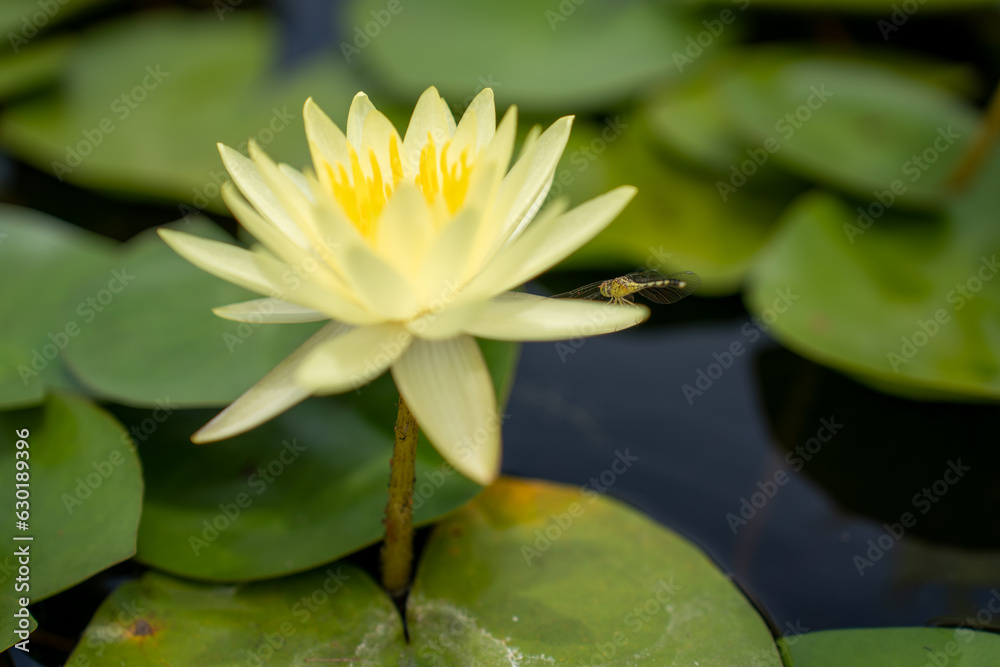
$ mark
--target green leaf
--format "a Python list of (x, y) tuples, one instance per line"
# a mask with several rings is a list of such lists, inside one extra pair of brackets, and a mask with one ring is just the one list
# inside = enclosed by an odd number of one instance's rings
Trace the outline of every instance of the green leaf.
[(0, 204), (0, 280), (6, 285), (19, 285), (0, 291), (0, 319), (4, 324), (0, 340), (0, 408), (24, 407), (41, 402), (48, 385), (67, 386), (61, 361), (64, 352), (76, 345), (87, 323), (78, 310), (86, 303), (78, 298), (79, 284), (91, 279), (108, 281), (104, 272), (112, 261), (111, 242), (59, 220), (30, 209)]
[[(780, 666), (777, 650), (763, 621), (731, 582), (696, 547), (618, 502), (549, 483), (503, 479), (461, 511), (437, 527), (428, 542), (408, 603), (409, 644), (404, 643), (402, 624), (388, 597), (361, 571), (344, 561), (301, 575), (268, 582), (218, 587), (182, 582), (154, 572), (118, 588), (99, 610), (68, 664), (87, 657), (94, 666), (153, 663), (231, 666), (254, 664), (302, 665), (328, 661), (367, 665), (463, 666), (624, 665), (696, 664), (706, 667), (742, 665)], [(525, 549), (536, 549), (528, 561)]]
[(758, 664), (777, 667), (781, 663), (767, 627), (736, 587), (694, 545), (619, 502), (598, 496), (597, 492), (539, 482), (501, 479), (467, 507), (438, 526), (426, 547), (407, 607), (412, 650), (429, 664), (468, 665), (473, 655), (479, 665), (510, 665), (515, 655), (519, 665), (573, 664), (642, 665), (697, 664), (703, 667)]
[(70, 51), (73, 39), (64, 37), (62, 38), (45, 40), (40, 44), (15, 55), (7, 56), (0, 60), (0, 100), (4, 100), (36, 89), (54, 82), (65, 63)]
[[(82, 314), (86, 325), (67, 352), (67, 362), (84, 384), (103, 397), (128, 405), (153, 406), (166, 399), (182, 406), (211, 406), (229, 403), (264, 376), (322, 325), (316, 324), (255, 325), (222, 319), (212, 312), (211, 308), (260, 297), (250, 292), (202, 271), (170, 249), (151, 229), (122, 247), (116, 269), (123, 287), (108, 300), (86, 306)], [(176, 223), (174, 227), (199, 236), (232, 241), (218, 227), (204, 220), (191, 220), (188, 224)], [(107, 276), (100, 277), (105, 284), (95, 284), (86, 291), (96, 294), (99, 287), (107, 287)]]
[[(30, 591), (25, 594), (35, 602), (59, 592), (134, 554), (143, 490), (139, 461), (128, 436), (116, 420), (83, 398), (58, 394), (48, 396), (43, 407), (0, 413), (0, 429), (5, 435), (2, 444), (3, 469), (8, 473), (0, 477), (0, 496), (5, 516), (11, 517), (9, 528), (5, 529), (8, 544), (21, 544), (10, 540), (14, 535), (34, 537), (28, 544), (31, 557)], [(15, 460), (27, 460), (29, 466), (28, 531), (15, 530), (13, 523), (15, 504)], [(28, 432), (26, 449), (16, 447), (25, 428)], [(15, 458), (18, 451), (28, 451), (28, 459)]]
[(102, 604), (67, 664), (86, 664), (94, 667), (143, 664), (202, 665), (220, 667), (339, 664), (346, 659), (353, 665), (396, 667), (404, 649), (403, 630), (399, 615), (389, 599), (364, 572), (349, 564), (339, 563), (323, 570), (275, 581), (235, 586), (210, 586), (180, 581), (152, 571), (141, 579), (123, 584)]
[(1000, 398), (1000, 280), (994, 280), (997, 270), (995, 250), (1000, 249), (1000, 237), (995, 224), (997, 159), (984, 176), (978, 193), (969, 193), (939, 217), (921, 219), (890, 211), (880, 216), (861, 217), (878, 209), (852, 208), (829, 194), (810, 193), (790, 208), (780, 231), (759, 258), (747, 297), (748, 307), (772, 327), (773, 333), (787, 346), (806, 357), (856, 375), (879, 388), (910, 396), (957, 400)]
[(40, 33), (91, 8), (111, 4), (115, 0), (54, 0), (50, 2), (35, 0), (6, 0), (0, 7), (0, 32), (4, 35), (12, 51), (17, 54)]
[(743, 129), (748, 148), (768, 152), (771, 159), (800, 174), (867, 199), (896, 188), (896, 204), (918, 209), (941, 204), (945, 198), (945, 181), (978, 130), (978, 115), (963, 101), (937, 87), (885, 67), (833, 58), (788, 58), (784, 53), (764, 51), (754, 58), (746, 58), (739, 69), (726, 79), (725, 94), (730, 107), (740, 111), (733, 116)]
[(788, 658), (787, 667), (840, 667), (847, 664), (853, 667), (912, 667), (916, 665), (960, 665), (964, 667), (992, 667), (1000, 654), (1000, 637), (993, 633), (979, 632), (965, 628), (950, 629), (946, 628), (901, 627), (840, 630), (832, 630), (808, 633), (778, 640), (782, 651)]
[[(884, 39), (889, 40), (918, 10), (922, 13), (970, 10), (977, 8), (993, 8), (993, 0), (914, 0), (910, 3), (900, 0), (753, 0), (755, 7), (760, 7), (805, 10), (848, 10), (866, 14), (884, 14), (880, 20), (885, 22), (887, 26), (877, 25)], [(906, 11), (900, 6), (906, 6)]]
[[(162, 425), (149, 424), (150, 436), (138, 435), (147, 475), (148, 492), (139, 538), (138, 559), (164, 570), (193, 578), (226, 581), (259, 579), (298, 572), (339, 558), (381, 539), (398, 394), (388, 374), (351, 396), (313, 398), (248, 433), (220, 443), (192, 445), (187, 438), (212, 415), (184, 410), (164, 417)], [(482, 489), (446, 464), (433, 446), (422, 435), (418, 444), (414, 507), (416, 524), (428, 523), (466, 503)], [(513, 374), (517, 345), (493, 342), (482, 346), (502, 402)]]
[(247, 139), (256, 139), (274, 157), (300, 167), (309, 161), (301, 123), (301, 109), (310, 94), (335, 118), (345, 118), (350, 99), (358, 90), (338, 55), (318, 56), (292, 72), (279, 72), (275, 64), (279, 46), (274, 27), (260, 14), (242, 8), (221, 18), (214, 13), (151, 12), (102, 25), (80, 36), (63, 77), (66, 87), (42, 98), (30, 100), (7, 109), (0, 124), (4, 145), (19, 157), (70, 182), (84, 186), (152, 195), (182, 201), (184, 215), (207, 208), (224, 212), (218, 186), (228, 179), (215, 146), (218, 141), (245, 151)]
[[(754, 182), (734, 194), (720, 190), (719, 181), (675, 164), (652, 149), (653, 140), (642, 121), (627, 117), (627, 126), (613, 141), (599, 144), (601, 151), (592, 151), (586, 131), (575, 137), (567, 150), (569, 165), (563, 170), (573, 178), (589, 179), (594, 171), (606, 172), (607, 178), (591, 192), (573, 192), (573, 202), (580, 201), (625, 183), (637, 186), (640, 192), (615, 221), (561, 266), (635, 266), (660, 270), (692, 270), (702, 278), (701, 295), (717, 295), (735, 292), (756, 253), (771, 235), (774, 222), (795, 190), (796, 184), (773, 184), (765, 189)], [(592, 155), (592, 164), (583, 160)], [(574, 162), (574, 154), (584, 158)]]
[[(409, 102), (430, 85), (436, 85), (453, 108), (464, 109), (479, 89), (494, 87), (501, 108), (513, 103), (524, 109), (573, 113), (600, 108), (636, 92), (649, 83), (679, 75), (674, 53), (685, 49), (687, 38), (707, 29), (688, 14), (660, 3), (616, 3), (600, 0), (542, 5), (532, 0), (512, 0), (501, 5), (447, 0), (422, 3), (418, 11), (408, 11), (405, 3), (395, 3), (400, 11), (391, 14), (383, 0), (362, 0), (352, 4), (344, 20), (340, 48), (348, 63), (373, 70), (389, 91), (396, 90)], [(730, 41), (736, 33), (730, 28), (712, 41)]]

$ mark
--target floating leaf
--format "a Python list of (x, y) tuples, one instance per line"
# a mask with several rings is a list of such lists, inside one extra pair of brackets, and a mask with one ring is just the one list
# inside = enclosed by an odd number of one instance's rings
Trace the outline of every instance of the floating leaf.
[(965, 628), (952, 629), (946, 628), (901, 627), (897, 628), (872, 628), (813, 632), (779, 640), (779, 644), (787, 658), (787, 667), (839, 667), (843, 665), (854, 667), (912, 667), (916, 665), (960, 665), (964, 667), (991, 667), (1000, 653), (1000, 637), (992, 633), (978, 632)]
[[(30, 553), (30, 591), (25, 593), (34, 603), (61, 591), (134, 554), (143, 488), (139, 463), (128, 435), (114, 418), (82, 398), (58, 394), (48, 396), (43, 407), (0, 413), (0, 428), (5, 435), (2, 450), (6, 475), (0, 476), (0, 489), (5, 515), (10, 517), (7, 544), (26, 545)], [(19, 460), (27, 461), (29, 485), (27, 530), (15, 530), (15, 462)], [(13, 546), (8, 552), (4, 566), (14, 568)], [(32, 536), (32, 542), (11, 542), (11, 536)], [(27, 459), (17, 455), (27, 450)], [(23, 441), (27, 447), (16, 444)]]

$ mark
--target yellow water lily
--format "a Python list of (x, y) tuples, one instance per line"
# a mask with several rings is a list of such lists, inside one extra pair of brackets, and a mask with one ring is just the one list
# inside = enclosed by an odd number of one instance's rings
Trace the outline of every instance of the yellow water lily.
[(492, 90), (482, 90), (457, 122), (434, 87), (420, 96), (403, 139), (362, 92), (352, 100), (345, 135), (310, 98), (304, 105), (304, 122), (313, 164), (302, 172), (271, 160), (253, 141), (249, 145), (249, 157), (220, 144), (221, 156), (232, 179), (223, 189), (224, 200), (244, 228), (260, 243), (248, 249), (166, 229), (159, 234), (175, 251), (202, 269), (266, 297), (215, 309), (214, 313), (230, 320), (274, 323), (331, 321), (191, 438), (196, 442), (214, 441), (246, 432), (313, 394), (340, 393), (365, 384), (390, 369), (400, 393), (426, 435), (448, 462), (469, 478), (486, 485), (498, 475), (500, 460), (500, 428), (494, 388), (475, 337), (513, 341), (551, 341), (609, 332), (633, 326), (649, 315), (644, 307), (548, 298), (510, 291), (561, 261), (601, 231), (635, 195), (633, 187), (621, 187), (570, 210), (560, 199), (542, 208), (571, 128), (572, 117), (561, 118), (544, 131), (532, 128), (511, 168), (517, 113), (513, 106), (497, 125)]

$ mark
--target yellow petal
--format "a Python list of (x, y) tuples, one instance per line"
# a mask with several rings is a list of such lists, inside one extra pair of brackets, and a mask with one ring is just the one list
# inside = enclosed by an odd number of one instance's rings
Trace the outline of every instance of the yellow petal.
[(429, 304), (433, 301), (443, 301), (450, 304), (465, 279), (472, 246), (476, 241), (482, 217), (479, 209), (470, 201), (470, 206), (464, 209), (433, 239), (423, 260), (416, 281), (419, 297), (422, 303)]
[(273, 298), (264, 298), (213, 308), (213, 313), (222, 318), (235, 321), (255, 323), (301, 323), (321, 321), (330, 319), (329, 315), (322, 312)]
[[(460, 125), (470, 113), (474, 114), (476, 122), (476, 153), (483, 151), (494, 137), (496, 129), (496, 118), (494, 94), (491, 88), (484, 88), (472, 101), (459, 124)], [(456, 135), (459, 129), (456, 128)]]
[(421, 151), (429, 139), (439, 146), (450, 139), (455, 128), (454, 119), (435, 87), (430, 87), (421, 96), (416, 104), (403, 139), (403, 151), (402, 156), (404, 173), (408, 178), (419, 170)]
[(164, 228), (158, 230), (158, 234), (173, 250), (200, 269), (225, 280), (260, 294), (271, 295), (277, 291), (276, 285), (260, 270), (252, 252), (234, 245), (202, 238), (186, 233)]
[(549, 341), (571, 339), (613, 332), (634, 326), (648, 318), (649, 309), (641, 305), (618, 305), (606, 302), (547, 298), (524, 293), (508, 292), (493, 299), (479, 312), (477, 318), (465, 327), (465, 331), (474, 336), (492, 339), (518, 341)]
[(353, 99), (351, 107), (349, 111), (347, 125), (347, 140), (357, 151), (363, 144), (363, 131), (367, 115), (376, 109), (364, 92), (358, 92)]
[(401, 325), (393, 323), (359, 328), (316, 347), (297, 371), (297, 381), (314, 393), (321, 394), (338, 393), (363, 386), (377, 378), (407, 350), (414, 338)]
[(359, 302), (384, 319), (399, 320), (407, 319), (415, 315), (419, 309), (419, 304), (410, 281), (405, 278), (394, 268), (367, 248), (351, 246), (343, 256), (342, 267), (344, 278)]
[(498, 476), (500, 464), (501, 420), (497, 410), (495, 391), (483, 357), (474, 339), (467, 335), (441, 341), (415, 340), (407, 351), (392, 367), (393, 376), (400, 393), (415, 417), (418, 425), (449, 464), (477, 483), (487, 485)]
[(311, 351), (320, 345), (350, 330), (349, 326), (339, 323), (330, 323), (311, 337), (263, 378), (191, 437), (193, 442), (204, 443), (229, 438), (249, 430), (267, 421), (305, 399), (311, 393), (294, 380), (295, 371), (303, 362)]

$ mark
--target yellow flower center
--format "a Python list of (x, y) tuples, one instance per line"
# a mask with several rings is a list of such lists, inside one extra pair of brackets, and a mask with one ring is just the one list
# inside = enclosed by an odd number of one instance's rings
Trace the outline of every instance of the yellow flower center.
[[(364, 237), (370, 240), (374, 238), (379, 215), (390, 198), (396, 186), (404, 177), (398, 142), (394, 134), (389, 141), (389, 161), (391, 173), (384, 175), (374, 150), (369, 149), (367, 157), (371, 175), (367, 175), (353, 146), (348, 144), (350, 164), (325, 165), (332, 194), (347, 215)], [(421, 151), (413, 181), (433, 208), (439, 196), (451, 215), (463, 204), (468, 189), (471, 167), (468, 162), (468, 149), (463, 149), (457, 160), (449, 164), (447, 157), (450, 140), (441, 147), (439, 152), (428, 131), (428, 140)]]

